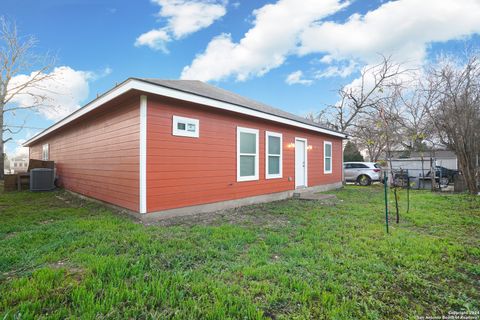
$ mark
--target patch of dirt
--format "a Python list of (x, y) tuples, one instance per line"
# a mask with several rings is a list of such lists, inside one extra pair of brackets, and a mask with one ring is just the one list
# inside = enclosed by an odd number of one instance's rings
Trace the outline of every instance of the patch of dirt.
[(150, 225), (169, 226), (175, 226), (180, 225), (185, 226), (204, 225), (218, 225), (226, 223), (240, 225), (261, 225), (266, 228), (271, 227), (277, 227), (288, 226), (290, 223), (288, 216), (280, 213), (270, 211), (268, 204), (260, 204), (258, 205), (246, 206), (242, 207), (217, 211), (208, 213), (204, 213), (186, 216), (168, 218), (157, 222), (149, 223)]
[(9, 234), (8, 232), (2, 240), (7, 240), (13, 238), (17, 235), (17, 232), (10, 232)]
[(70, 204), (72, 202), (70, 201), (61, 195), (56, 195), (55, 197), (60, 200), (66, 203), (66, 204)]
[(329, 198), (331, 199), (327, 199), (321, 200), (319, 202), (320, 204), (326, 206), (335, 206), (340, 203), (343, 203), (344, 201), (345, 200), (340, 200), (336, 198)]
[(83, 277), (85, 270), (79, 267), (71, 265), (67, 260), (62, 260), (57, 262), (45, 264), (36, 264), (26, 265), (0, 274), (0, 281), (5, 280), (9, 280), (26, 275), (30, 275), (34, 271), (41, 268), (48, 267), (52, 269), (64, 269), (67, 275), (73, 279), (80, 281)]
[(62, 260), (57, 262), (49, 264), (47, 266), (53, 269), (62, 269), (66, 270), (68, 276), (78, 281), (80, 281), (83, 277), (85, 270), (77, 266), (72, 266), (74, 265), (69, 264), (67, 260)]
[(52, 219), (47, 219), (49, 220), (44, 220), (39, 222), (39, 224), (44, 225), (46, 225), (54, 222), (56, 220)]
[(280, 257), (279, 255), (273, 255), (272, 257), (271, 255), (271, 260), (276, 261), (277, 261), (281, 258)]
[(120, 216), (130, 219), (133, 223), (140, 224), (142, 223), (140, 219), (132, 214), (126, 209), (105, 203), (94, 199), (88, 198), (78, 194), (71, 193), (65, 190), (60, 190), (55, 197), (66, 205), (67, 207), (84, 208), (88, 207), (91, 215), (95, 215), (98, 211), (102, 211), (106, 209)]

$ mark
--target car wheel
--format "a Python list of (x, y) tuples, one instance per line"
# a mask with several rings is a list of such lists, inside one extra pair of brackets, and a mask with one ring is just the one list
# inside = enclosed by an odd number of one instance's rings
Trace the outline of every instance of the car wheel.
[(445, 187), (448, 186), (449, 182), (449, 181), (448, 177), (442, 177), (439, 182), (439, 183), (441, 187)]
[(357, 182), (362, 186), (369, 186), (371, 183), (371, 178), (369, 176), (365, 175), (362, 175), (358, 177)]

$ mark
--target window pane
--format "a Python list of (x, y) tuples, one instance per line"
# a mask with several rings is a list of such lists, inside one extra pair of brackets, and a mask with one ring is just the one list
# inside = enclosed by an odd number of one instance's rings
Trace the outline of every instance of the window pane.
[(185, 130), (186, 128), (186, 124), (184, 123), (178, 122), (177, 125), (177, 129), (180, 130)]
[(327, 157), (331, 157), (331, 145), (329, 144), (325, 144), (325, 156)]
[(240, 132), (240, 153), (249, 153), (253, 154), (256, 153), (256, 135), (252, 133)]
[(188, 123), (187, 128), (187, 130), (191, 132), (195, 132), (196, 130), (196, 125), (193, 123)]
[(269, 156), (268, 159), (268, 174), (280, 174), (280, 157), (278, 156)]
[(268, 152), (269, 154), (273, 154), (280, 155), (280, 147), (281, 149), (280, 141), (280, 137), (272, 136), (268, 136)]
[(245, 156), (241, 155), (240, 158), (240, 176), (244, 177), (245, 176), (254, 176), (255, 174), (255, 156)]
[(326, 158), (325, 161), (325, 171), (331, 171), (331, 158)]

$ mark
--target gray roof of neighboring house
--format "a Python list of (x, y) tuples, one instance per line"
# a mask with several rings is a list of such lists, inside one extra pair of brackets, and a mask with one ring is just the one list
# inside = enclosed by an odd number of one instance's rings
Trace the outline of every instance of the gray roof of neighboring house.
[(251, 99), (249, 99), (234, 93), (197, 80), (166, 80), (147, 78), (133, 78), (135, 79), (158, 85), (208, 98), (233, 104), (280, 117), (296, 121), (324, 129), (338, 133), (342, 133), (320, 125), (319, 124), (307, 119), (256, 101)]

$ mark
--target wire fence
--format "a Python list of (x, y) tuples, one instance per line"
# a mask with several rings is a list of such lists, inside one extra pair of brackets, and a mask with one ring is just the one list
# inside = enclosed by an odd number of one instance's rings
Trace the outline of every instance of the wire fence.
[(388, 185), (392, 187), (396, 187), (414, 189), (424, 189), (431, 190), (435, 189), (441, 191), (453, 186), (455, 176), (451, 175), (442, 175), (443, 171), (441, 170), (433, 170), (433, 173), (430, 169), (394, 169), (384, 168), (383, 170), (387, 173), (388, 179)]

